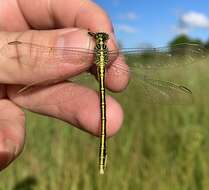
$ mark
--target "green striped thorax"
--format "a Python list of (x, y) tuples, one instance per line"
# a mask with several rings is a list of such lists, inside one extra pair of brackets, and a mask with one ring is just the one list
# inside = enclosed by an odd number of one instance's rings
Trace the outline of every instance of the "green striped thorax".
[(94, 38), (96, 44), (95, 47), (96, 58), (95, 61), (96, 65), (100, 67), (100, 68), (105, 66), (107, 64), (108, 60), (108, 49), (106, 44), (108, 39), (109, 39), (109, 35), (107, 33), (103, 32), (93, 33), (95, 32), (88, 32), (88, 34)]

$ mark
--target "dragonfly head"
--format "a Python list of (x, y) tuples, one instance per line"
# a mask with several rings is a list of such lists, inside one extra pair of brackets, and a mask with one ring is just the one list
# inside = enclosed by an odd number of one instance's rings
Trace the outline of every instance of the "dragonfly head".
[(109, 39), (109, 35), (107, 33), (103, 32), (95, 32), (97, 33), (92, 32), (88, 32), (89, 35), (93, 37), (96, 41), (96, 42), (100, 42), (101, 41), (105, 42)]

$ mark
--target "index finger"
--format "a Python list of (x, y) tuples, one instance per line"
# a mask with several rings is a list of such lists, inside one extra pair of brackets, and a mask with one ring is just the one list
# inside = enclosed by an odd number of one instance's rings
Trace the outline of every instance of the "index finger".
[[(31, 27), (34, 29), (50, 29), (70, 27), (74, 27), (86, 29), (90, 30), (94, 32), (100, 31), (108, 33), (110, 35), (110, 39), (108, 42), (108, 47), (114, 47), (110, 44), (117, 44), (113, 33), (113, 29), (112, 24), (108, 16), (105, 11), (92, 1), (86, 0), (58, 0), (60, 1), (52, 0), (41, 0), (37, 1), (29, 0), (19, 0), (18, 3), (15, 1), (18, 6), (1, 6), (5, 8), (0, 15), (0, 28), (4, 30), (5, 29), (10, 31), (23, 30), (28, 29)], [(125, 76), (124, 83), (118, 89), (115, 85), (111, 85), (115, 82), (113, 81), (119, 77), (114, 75), (109, 75), (108, 78), (111, 78), (110, 81), (106, 86), (112, 90), (122, 90), (126, 86), (128, 77), (125, 75), (121, 76)], [(11, 20), (12, 15), (14, 20), (18, 20), (18, 22), (6, 22), (8, 16)], [(119, 60), (120, 65), (125, 65), (123, 61)], [(0, 10), (2, 9), (0, 5)], [(108, 68), (111, 69), (111, 67)]]
[[(55, 29), (67, 27), (75, 27), (92, 30), (93, 31), (104, 31), (108, 33), (113, 33), (113, 29), (112, 24), (106, 12), (95, 3), (91, 1), (87, 0), (41, 0), (37, 1), (29, 0), (13, 1), (14, 6), (6, 6), (7, 2), (1, 2), (0, 10), (3, 9), (5, 10), (1, 12), (0, 20), (2, 20), (1, 26), (8, 26), (4, 28), (9, 28), (9, 30), (23, 30), (31, 28), (36, 29)], [(15, 19), (20, 22), (14, 24), (6, 22), (6, 18)], [(25, 27), (27, 23), (27, 28)]]

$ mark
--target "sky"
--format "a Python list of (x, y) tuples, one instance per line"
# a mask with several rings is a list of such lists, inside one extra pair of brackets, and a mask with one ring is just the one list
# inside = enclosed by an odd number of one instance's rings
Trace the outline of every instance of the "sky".
[(181, 34), (186, 34), (193, 38), (198, 38), (206, 42), (209, 38), (209, 0), (95, 0), (95, 2), (103, 8), (107, 12), (113, 23), (114, 28), (118, 41), (122, 43), (123, 47), (145, 47), (150, 46), (157, 47), (166, 46), (176, 35)]

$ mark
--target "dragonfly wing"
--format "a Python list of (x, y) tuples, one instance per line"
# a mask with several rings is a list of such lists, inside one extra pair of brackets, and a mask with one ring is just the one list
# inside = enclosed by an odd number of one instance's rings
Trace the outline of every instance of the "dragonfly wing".
[[(206, 58), (206, 49), (200, 45), (188, 44), (181, 44), (173, 47), (141, 49), (124, 49), (120, 51), (110, 51), (108, 55), (110, 63), (114, 62), (115, 58), (122, 53), (126, 63), (129, 65), (129, 70), (124, 66), (119, 64), (117, 65), (113, 63), (111, 66), (115, 68), (117, 72), (112, 73), (117, 75), (122, 72), (131, 72), (133, 75), (132, 84), (136, 84), (138, 88), (143, 92), (145, 99), (150, 99), (149, 102), (158, 103), (174, 104), (185, 103), (187, 99), (191, 99), (191, 91), (185, 87), (171, 82), (151, 79), (140, 74), (142, 69), (159, 69), (163, 68), (165, 69), (188, 64), (194, 63), (196, 58)], [(40, 67), (63, 63), (71, 64), (74, 66), (81, 66), (85, 65), (88, 66), (93, 62), (94, 56), (94, 51), (85, 49), (69, 48), (50, 47), (24, 42), (15, 41), (9, 43), (2, 48), (0, 52), (10, 59), (14, 59), (23, 65), (35, 66), (37, 63)], [(24, 88), (22, 91), (24, 90), (38, 84), (36, 83)]]
[(148, 78), (145, 76), (141, 77), (140, 76), (141, 86), (139, 82), (137, 83), (133, 82), (136, 84), (140, 87), (141, 87), (141, 96), (144, 97), (144, 101), (149, 103), (160, 104), (165, 104), (169, 105), (169, 104), (173, 105), (178, 104), (189, 104), (193, 102), (193, 99), (191, 90), (184, 86), (176, 84), (172, 82), (168, 81), (157, 80), (149, 78)]
[(119, 77), (130, 72), (131, 77), (129, 85), (127, 89), (127, 95), (133, 91), (136, 95), (138, 99), (142, 102), (158, 104), (187, 104), (192, 103), (193, 99), (191, 90), (190, 90), (186, 87), (182, 85), (179, 85), (173, 82), (162, 80), (154, 79), (142, 74), (142, 72), (137, 70), (130, 70), (126, 68), (121, 65), (112, 64), (113, 69), (111, 69), (112, 72), (108, 74), (114, 75), (114, 77)]
[(35, 87), (41, 87), (48, 86), (56, 84), (60, 82), (68, 81), (70, 82), (74, 82), (79, 84), (84, 85), (88, 84), (90, 80), (92, 80), (93, 77), (92, 74), (88, 73), (83, 73), (79, 75), (71, 78), (72, 79), (67, 80), (63, 80), (61, 79), (57, 80), (53, 80), (41, 81), (34, 82), (25, 86), (18, 91), (17, 94), (22, 94), (26, 93), (31, 92), (35, 89), (37, 88)]
[[(179, 73), (174, 72), (173, 68), (180, 67), (195, 63), (195, 62), (200, 63), (202, 59), (206, 59), (208, 54), (208, 50), (204, 47), (198, 44), (179, 44), (171, 47), (153, 48), (124, 49), (119, 52), (110, 51), (109, 57), (121, 53), (123, 60), (129, 67), (129, 69), (123, 64), (113, 62), (110, 67), (114, 68), (115, 72), (111, 72), (111, 76), (112, 75), (119, 77), (124, 74), (131, 73), (132, 77), (131, 82), (130, 89), (132, 85), (134, 90), (139, 89), (138, 97), (143, 101), (154, 103), (167, 104), (187, 104), (192, 102), (192, 94), (190, 90), (185, 87), (166, 80), (165, 77), (179, 77)], [(163, 80), (157, 80), (158, 77), (163, 78)], [(179, 72), (182, 70), (176, 70)]]
[(184, 43), (169, 47), (151, 48), (137, 48), (133, 49), (131, 48), (123, 49), (119, 52), (115, 51), (110, 51), (109, 53), (110, 61), (112, 56), (113, 57), (117, 54), (122, 54), (125, 62), (129, 65), (130, 69), (130, 70), (141, 69), (147, 70), (166, 69), (172, 69), (176, 67), (183, 66), (195, 63), (198, 58), (198, 63), (199, 63), (201, 59), (205, 59), (208, 55), (208, 50), (203, 46), (199, 44), (193, 44)]
[(44, 86), (53, 85), (62, 81), (65, 81), (60, 79), (59, 80), (51, 79), (53, 80), (41, 81), (37, 81), (32, 83), (25, 86), (19, 90), (18, 90), (17, 94), (24, 94), (26, 92), (32, 92), (34, 89), (35, 88), (39, 86), (40, 88), (40, 86)]
[[(16, 98), (25, 98), (26, 103), (25, 105), (27, 106), (31, 104), (36, 111), (43, 107), (48, 106), (53, 106), (51, 107), (58, 106), (61, 110), (64, 104), (65, 106), (69, 101), (69, 103), (73, 101), (78, 102), (79, 102), (82, 97), (84, 98), (92, 95), (92, 90), (88, 90), (90, 89), (85, 86), (76, 84), (78, 83), (83, 84), (83, 80), (85, 84), (86, 82), (86, 77), (92, 81), (91, 84), (95, 90), (98, 85), (93, 76), (88, 75), (84, 75), (83, 78), (72, 80), (67, 81), (63, 81), (59, 83), (53, 84), (51, 83), (47, 85), (46, 83), (43, 85), (38, 85), (28, 86), (28, 88), (27, 89), (23, 88), (21, 92), (21, 90), (16, 94)], [(29, 107), (25, 107), (29, 109), (31, 108)], [(28, 101), (29, 103), (26, 102)]]
[(74, 66), (81, 66), (83, 67), (84, 65), (89, 66), (92, 64), (94, 58), (94, 54), (93, 50), (84, 49), (78, 48), (72, 48), (50, 47), (41, 45), (18, 41), (13, 41), (5, 45), (0, 49), (0, 53), (10, 59), (12, 59), (18, 61), (20, 65), (35, 66), (43, 67), (45, 66), (47, 67), (65, 63), (67, 64), (71, 64)]

